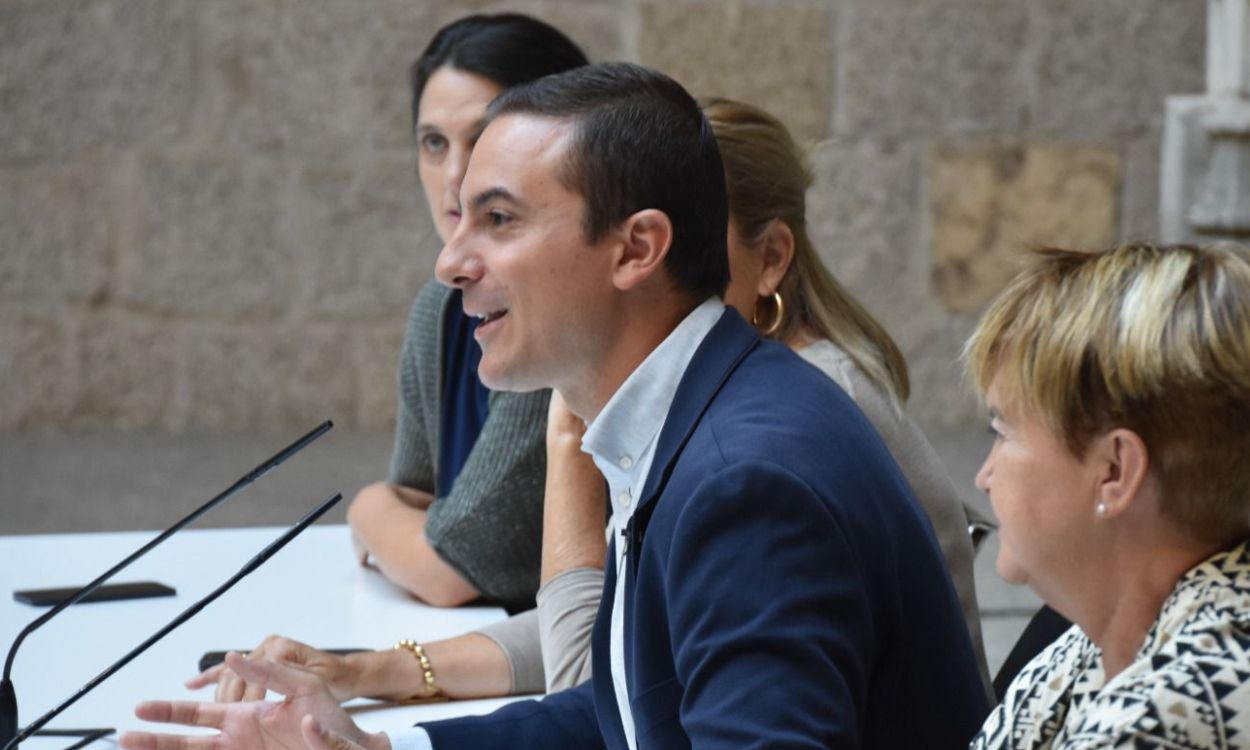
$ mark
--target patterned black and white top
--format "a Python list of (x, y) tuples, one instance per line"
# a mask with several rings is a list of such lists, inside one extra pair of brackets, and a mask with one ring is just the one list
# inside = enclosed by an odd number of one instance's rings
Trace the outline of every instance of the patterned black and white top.
[(1170, 594), (1134, 662), (1109, 682), (1105, 681), (1100, 650), (1075, 626), (1031, 661), (1012, 682), (1002, 704), (990, 716), (970, 746), (971, 750), (1085, 750), (1095, 748), (1165, 748), (1169, 750), (1250, 749), (1250, 553), (1247, 542), (1213, 556), (1185, 574)]

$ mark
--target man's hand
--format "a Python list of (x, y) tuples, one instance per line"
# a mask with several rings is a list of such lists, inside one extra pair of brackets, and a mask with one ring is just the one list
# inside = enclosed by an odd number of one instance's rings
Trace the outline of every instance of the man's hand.
[[(357, 691), (358, 671), (347, 658), (319, 650), (301, 642), (272, 634), (264, 639), (258, 647), (247, 654), (243, 659), (254, 661), (267, 659), (283, 663), (315, 674), (320, 677), (335, 700), (341, 702), (361, 695)], [(223, 663), (213, 667), (187, 681), (186, 688), (197, 689), (216, 683), (215, 700), (220, 702), (256, 701), (265, 699), (266, 690), (263, 685), (248, 681)]]
[(210, 736), (189, 736), (163, 733), (127, 732), (120, 739), (120, 745), (128, 750), (248, 750), (344, 750), (351, 747), (366, 750), (390, 750), (389, 739), (383, 734), (366, 734), (350, 718), (317, 675), (289, 665), (266, 659), (248, 660), (233, 652), (227, 655), (226, 666), (249, 682), (285, 696), (282, 702), (255, 702), (226, 704), (158, 701), (141, 703), (136, 709), (135, 714), (143, 720), (217, 729), (220, 733)]
[[(301, 724), (306, 747), (310, 750), (371, 750), (327, 728), (310, 716), (305, 716)], [(385, 746), (389, 750), (390, 746), (388, 741)], [(386, 735), (381, 735), (384, 740)]]

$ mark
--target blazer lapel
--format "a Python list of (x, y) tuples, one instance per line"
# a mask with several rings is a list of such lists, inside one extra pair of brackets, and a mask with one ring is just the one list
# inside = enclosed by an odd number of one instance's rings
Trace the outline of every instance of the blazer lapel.
[(604, 587), (599, 609), (593, 626), (591, 646), (594, 669), (592, 680), (592, 690), (595, 700), (595, 709), (602, 736), (607, 748), (627, 748), (619, 707), (617, 703), (611, 672), (610, 643), (610, 629), (616, 586), (615, 541), (609, 543), (605, 569)]
[(665, 486), (676, 462), (702, 416), (729, 376), (745, 356), (760, 340), (757, 332), (732, 308), (727, 308), (720, 319), (706, 336), (693, 357), (682, 378), (661, 432), (650, 472), (634, 515), (635, 519), (654, 502)]

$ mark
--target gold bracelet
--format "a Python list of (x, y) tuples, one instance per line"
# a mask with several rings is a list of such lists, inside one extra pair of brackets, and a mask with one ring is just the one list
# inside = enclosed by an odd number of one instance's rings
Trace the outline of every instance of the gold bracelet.
[(414, 696), (414, 698), (433, 698), (441, 695), (441, 690), (437, 687), (432, 666), (422, 646), (418, 643), (409, 639), (402, 639), (395, 644), (394, 650), (406, 650), (412, 653), (418, 661), (423, 673), (425, 691)]

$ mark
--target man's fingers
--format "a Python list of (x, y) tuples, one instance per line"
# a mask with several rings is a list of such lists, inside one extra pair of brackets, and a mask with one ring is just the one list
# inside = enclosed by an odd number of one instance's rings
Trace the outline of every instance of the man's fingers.
[(175, 735), (129, 731), (122, 734), (119, 739), (119, 745), (126, 750), (207, 750), (212, 747), (214, 737), (187, 737)]
[(226, 707), (220, 704), (184, 701), (175, 702), (165, 701), (148, 701), (140, 704), (135, 708), (135, 715), (142, 720), (163, 723), (172, 723), (190, 726), (204, 727), (220, 729), (226, 716)]
[(186, 681), (185, 686), (190, 689), (196, 689), (204, 687), (217, 682), (221, 674), (225, 668), (223, 664), (218, 664), (202, 672)]
[(306, 747), (310, 750), (364, 750), (362, 746), (349, 740), (333, 731), (326, 728), (310, 715), (306, 715), (301, 722), (301, 731)]
[(327, 737), (324, 729), (321, 724), (314, 719), (311, 715), (305, 715), (301, 722), (301, 732), (305, 746), (311, 750), (336, 750)]

